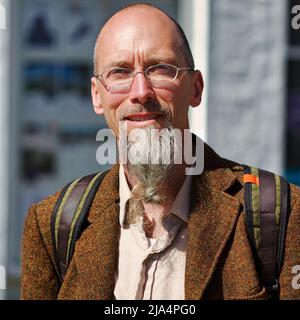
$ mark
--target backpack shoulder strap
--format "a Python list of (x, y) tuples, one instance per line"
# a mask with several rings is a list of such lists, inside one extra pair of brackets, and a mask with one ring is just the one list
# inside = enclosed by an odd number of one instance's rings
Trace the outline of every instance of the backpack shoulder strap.
[(80, 236), (85, 226), (86, 218), (95, 195), (105, 175), (107, 174), (108, 170), (90, 175), (75, 180), (66, 185), (62, 190), (59, 197), (56, 202), (52, 212), (51, 221), (51, 229), (52, 245), (56, 269), (59, 280), (62, 282), (66, 273), (69, 264), (73, 255), (76, 241)]
[(286, 179), (270, 172), (252, 167), (244, 166), (244, 192), (246, 219), (248, 233), (256, 252), (261, 270), (262, 282), (269, 294), (270, 298), (279, 298), (279, 275), (282, 267), (284, 250), (285, 236), (289, 210), (289, 186)]

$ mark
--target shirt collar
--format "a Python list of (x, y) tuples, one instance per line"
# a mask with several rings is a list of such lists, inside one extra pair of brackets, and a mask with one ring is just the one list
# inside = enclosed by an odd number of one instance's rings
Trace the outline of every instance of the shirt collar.
[(119, 220), (121, 227), (125, 227), (124, 226), (126, 211), (126, 207), (127, 201), (131, 198), (132, 194), (128, 184), (126, 178), (123, 165), (121, 164), (120, 163), (119, 172), (119, 187), (120, 203), (120, 207)]
[(170, 210), (170, 212), (176, 215), (187, 223), (189, 218), (190, 212), (190, 197), (191, 191), (192, 177), (191, 175), (187, 175), (174, 201)]

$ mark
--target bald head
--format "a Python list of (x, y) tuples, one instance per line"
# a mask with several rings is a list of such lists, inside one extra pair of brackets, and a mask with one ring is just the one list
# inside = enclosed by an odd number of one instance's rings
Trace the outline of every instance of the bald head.
[(113, 45), (114, 40), (119, 37), (123, 37), (125, 32), (130, 33), (136, 33), (139, 38), (149, 42), (152, 38), (155, 39), (159, 33), (164, 42), (169, 41), (173, 41), (174, 50), (182, 55), (185, 65), (194, 68), (194, 61), (189, 44), (183, 30), (177, 22), (165, 12), (149, 4), (133, 4), (122, 9), (115, 14), (105, 23), (98, 36), (95, 47), (94, 54), (94, 72), (98, 74), (101, 63), (105, 57), (105, 52), (104, 47), (108, 45)]

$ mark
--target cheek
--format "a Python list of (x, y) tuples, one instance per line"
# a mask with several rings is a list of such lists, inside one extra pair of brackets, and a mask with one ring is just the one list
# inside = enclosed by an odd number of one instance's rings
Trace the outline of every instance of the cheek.
[(166, 89), (161, 89), (157, 90), (157, 97), (161, 100), (163, 104), (166, 104), (169, 108), (172, 114), (172, 115), (176, 117), (179, 112), (179, 116), (183, 117), (183, 110), (184, 110), (188, 109), (189, 105), (188, 92), (184, 92), (184, 89), (179, 88), (178, 86), (174, 86), (174, 87)]
[(104, 111), (104, 113), (106, 118), (109, 122), (109, 124), (114, 121), (118, 121), (118, 114), (119, 106), (123, 103), (125, 98), (124, 95), (120, 94), (114, 94), (106, 93), (102, 95), (102, 100)]

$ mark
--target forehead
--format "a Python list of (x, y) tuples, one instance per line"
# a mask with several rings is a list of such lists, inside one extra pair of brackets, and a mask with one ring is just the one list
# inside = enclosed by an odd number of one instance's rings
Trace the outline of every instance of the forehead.
[(97, 58), (99, 67), (106, 67), (118, 62), (122, 62), (130, 64), (145, 64), (152, 60), (156, 61), (179, 63), (182, 57), (179, 53), (180, 47), (180, 39), (176, 28), (173, 22), (166, 16), (159, 12), (143, 10), (135, 10), (135, 11), (120, 15), (111, 19), (103, 29), (98, 40), (98, 47)]

